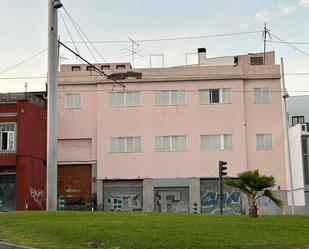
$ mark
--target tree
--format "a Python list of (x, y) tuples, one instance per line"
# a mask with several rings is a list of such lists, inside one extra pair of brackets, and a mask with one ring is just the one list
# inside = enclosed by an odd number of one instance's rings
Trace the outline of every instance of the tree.
[(257, 212), (258, 210), (256, 202), (261, 197), (265, 196), (272, 200), (277, 206), (282, 207), (282, 201), (276, 198), (269, 189), (275, 185), (275, 180), (273, 176), (260, 175), (259, 170), (252, 171), (246, 171), (238, 175), (238, 179), (226, 179), (224, 184), (238, 188), (242, 192), (247, 195), (249, 203), (249, 217), (258, 217)]

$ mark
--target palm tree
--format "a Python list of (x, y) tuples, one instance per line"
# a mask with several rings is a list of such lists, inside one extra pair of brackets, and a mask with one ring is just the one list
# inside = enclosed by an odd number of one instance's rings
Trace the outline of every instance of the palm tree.
[(239, 190), (247, 195), (249, 203), (249, 217), (257, 217), (257, 206), (256, 201), (263, 196), (265, 196), (272, 200), (277, 206), (282, 207), (282, 201), (276, 198), (269, 189), (275, 185), (275, 180), (273, 176), (260, 175), (259, 170), (252, 171), (246, 171), (238, 175), (238, 179), (226, 179), (224, 184), (238, 188)]

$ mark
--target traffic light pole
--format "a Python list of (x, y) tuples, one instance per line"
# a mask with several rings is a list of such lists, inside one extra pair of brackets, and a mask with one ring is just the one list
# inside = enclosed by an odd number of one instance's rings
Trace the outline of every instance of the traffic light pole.
[(222, 176), (219, 175), (219, 184), (220, 200), (220, 213), (222, 216), (223, 212), (223, 181)]
[(219, 184), (220, 200), (220, 213), (222, 216), (223, 212), (223, 189), (224, 185), (223, 180), (223, 176), (227, 175), (227, 172), (224, 171), (228, 168), (227, 167), (223, 165), (227, 165), (227, 162), (223, 161), (219, 161)]

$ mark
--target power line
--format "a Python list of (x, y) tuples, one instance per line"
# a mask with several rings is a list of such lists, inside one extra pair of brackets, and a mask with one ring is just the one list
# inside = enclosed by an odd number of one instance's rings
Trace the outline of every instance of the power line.
[[(230, 36), (245, 35), (249, 34), (260, 33), (264, 31), (262, 30), (258, 30), (254, 31), (242, 32), (230, 33), (226, 33), (210, 35), (193, 36), (179, 37), (160, 38), (148, 39), (137, 39), (134, 41), (139, 42), (152, 42), (169, 41), (184, 40), (197, 39), (208, 38), (221, 37)], [(93, 41), (90, 43), (129, 43), (132, 41), (122, 40), (113, 40), (109, 41)], [(84, 43), (81, 41), (75, 41), (75, 43)], [(72, 43), (70, 42), (64, 42), (67, 43)]]
[(78, 54), (71, 49), (60, 41), (57, 42), (64, 47), (76, 56), (82, 60), (86, 63), (94, 68), (95, 70), (96, 71), (105, 76), (109, 79), (116, 83), (116, 84), (124, 89), (125, 89), (125, 85), (118, 81), (108, 75), (102, 70), (98, 68), (94, 65), (89, 62)]
[(290, 44), (295, 44), (298, 45), (296, 44), (301, 45), (309, 45), (309, 42), (294, 42), (288, 41), (284, 42), (280, 41), (266, 40), (267, 42), (276, 43), (285, 44), (287, 42)]
[(297, 51), (309, 57), (309, 54), (306, 52), (298, 48), (286, 41), (285, 41), (272, 33), (271, 34), (271, 35), (280, 41), (291, 47)]
[(88, 50), (94, 59), (96, 63), (97, 61), (97, 59), (96, 58), (89, 47), (88, 46), (85, 40), (84, 41), (82, 34), (81, 36), (81, 32), (88, 41), (89, 42), (88, 38), (87, 37), (80, 27), (79, 26), (74, 19), (68, 12), (64, 6), (63, 8), (64, 10), (69, 19), (76, 30), (78, 34), (82, 40)]
[[(199, 75), (179, 75), (175, 74), (163, 75), (148, 74), (143, 76), (144, 77), (168, 77), (172, 76), (185, 77), (201, 77), (218, 76), (217, 74)], [(45, 79), (48, 77), (46, 76), (22, 76), (18, 77), (0, 77), (0, 80), (9, 80), (28, 79)], [(96, 77), (100, 75), (92, 75), (86, 74), (88, 75), (76, 75), (58, 76), (58, 78), (70, 78), (89, 77)], [(301, 73), (285, 73), (285, 75), (292, 76), (309, 76), (309, 73), (299, 72)], [(272, 76), (277, 76), (280, 74), (246, 74), (246, 76), (265, 76), (263, 77)], [(236, 75), (230, 75), (235, 77), (239, 76), (240, 77), (244, 75), (238, 75), (234, 74)]]
[(42, 54), (48, 50), (46, 49), (43, 50), (35, 54), (30, 57), (29, 57), (26, 59), (25, 59), (18, 63), (5, 69), (2, 71), (0, 71), (0, 74), (7, 72), (17, 67), (22, 64), (27, 62), (32, 59)]

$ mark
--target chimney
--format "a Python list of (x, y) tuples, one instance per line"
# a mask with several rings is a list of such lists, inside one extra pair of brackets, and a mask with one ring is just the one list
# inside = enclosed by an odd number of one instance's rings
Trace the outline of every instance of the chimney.
[(198, 48), (198, 63), (199, 65), (204, 64), (205, 64), (206, 58), (206, 48)]

